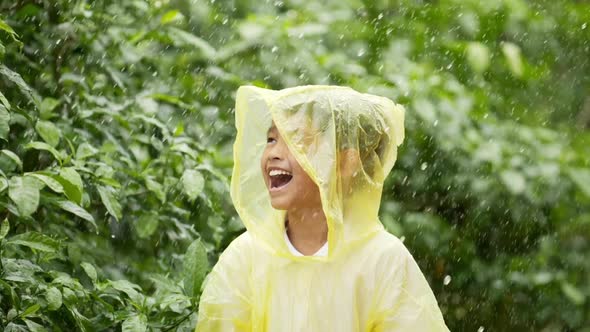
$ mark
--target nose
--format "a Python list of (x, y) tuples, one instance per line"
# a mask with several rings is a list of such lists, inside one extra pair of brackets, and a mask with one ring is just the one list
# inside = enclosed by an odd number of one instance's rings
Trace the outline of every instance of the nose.
[(279, 140), (273, 144), (272, 144), (268, 147), (268, 151), (267, 158), (269, 161), (272, 160), (282, 160), (284, 155), (284, 150), (286, 147), (284, 143)]

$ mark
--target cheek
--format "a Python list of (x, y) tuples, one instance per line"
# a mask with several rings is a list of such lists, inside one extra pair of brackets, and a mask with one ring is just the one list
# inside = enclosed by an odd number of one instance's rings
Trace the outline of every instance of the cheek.
[(309, 193), (319, 191), (318, 187), (300, 165), (292, 162), (293, 167), (293, 171), (296, 176), (299, 190), (298, 191), (302, 193), (309, 194)]

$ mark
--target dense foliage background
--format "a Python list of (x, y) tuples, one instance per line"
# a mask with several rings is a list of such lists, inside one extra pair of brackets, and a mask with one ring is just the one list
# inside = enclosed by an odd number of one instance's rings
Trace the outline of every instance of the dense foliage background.
[(186, 0), (18, 0), (0, 1), (0, 329), (6, 331), (189, 331), (194, 327), (202, 278), (229, 242), (243, 231), (229, 198), (234, 93), (241, 83), (277, 88), (306, 84), (340, 84), (391, 98), (407, 107), (407, 139), (387, 184), (381, 213), (384, 226), (404, 240), (428, 278), (451, 331), (590, 331), (590, 9), (588, 1), (508, 0), (326, 0), (322, 1)]

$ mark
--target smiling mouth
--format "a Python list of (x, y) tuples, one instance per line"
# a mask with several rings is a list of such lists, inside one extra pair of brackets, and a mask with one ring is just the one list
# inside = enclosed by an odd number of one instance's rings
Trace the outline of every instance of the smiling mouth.
[(272, 170), (269, 172), (270, 184), (270, 191), (277, 191), (282, 189), (288, 185), (292, 179), (294, 177), (289, 172), (276, 170)]

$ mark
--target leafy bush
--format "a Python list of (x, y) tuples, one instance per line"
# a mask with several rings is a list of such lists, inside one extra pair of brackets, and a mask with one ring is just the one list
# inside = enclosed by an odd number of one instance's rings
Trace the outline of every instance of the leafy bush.
[(304, 84), (340, 84), (387, 96), (407, 106), (407, 138), (386, 188), (381, 214), (385, 227), (405, 241), (430, 281), (451, 331), (502, 330), (586, 331), (590, 321), (590, 262), (585, 258), (590, 252), (590, 123), (588, 41), (590, 37), (590, 5), (581, 2), (509, 1), (287, 1), (267, 2), (242, 0), (209, 2), (193, 0), (147, 1), (18, 1), (0, 5), (0, 221), (0, 326), (6, 331), (68, 330), (99, 331), (190, 330), (195, 326), (201, 282), (219, 254), (243, 229), (229, 201), (234, 91), (246, 83), (276, 88)]

